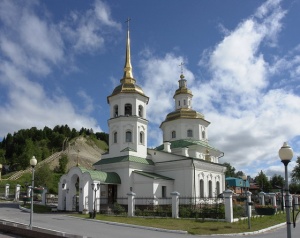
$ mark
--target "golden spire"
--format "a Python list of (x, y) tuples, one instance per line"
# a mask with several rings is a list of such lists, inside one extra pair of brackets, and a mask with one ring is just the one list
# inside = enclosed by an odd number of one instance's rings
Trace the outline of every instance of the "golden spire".
[(126, 52), (125, 61), (124, 70), (124, 74), (122, 80), (121, 78), (121, 83), (135, 83), (135, 79), (133, 78), (132, 71), (131, 59), (130, 48), (130, 44), (129, 27), (129, 23), (131, 19), (129, 17), (126, 21), (127, 25), (127, 35)]

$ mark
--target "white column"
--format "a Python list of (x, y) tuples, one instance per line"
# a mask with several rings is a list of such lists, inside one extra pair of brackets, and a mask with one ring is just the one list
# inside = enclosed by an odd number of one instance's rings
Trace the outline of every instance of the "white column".
[(294, 201), (295, 209), (298, 210), (299, 208), (299, 198), (296, 194), (294, 197)]
[(277, 213), (277, 209), (276, 194), (274, 193), (269, 193), (270, 198), (271, 196), (271, 201), (273, 206), (276, 207), (275, 209)]
[(132, 192), (128, 192), (130, 193), (127, 193), (128, 199), (128, 215), (129, 217), (133, 217), (135, 214), (135, 208), (134, 199), (136, 195), (136, 194)]
[(265, 205), (265, 193), (264, 192), (260, 192), (259, 195), (260, 206), (261, 205)]
[(231, 190), (228, 189), (223, 192), (224, 196), (225, 210), (225, 220), (228, 222), (232, 223), (233, 221), (233, 209), (232, 194), (233, 194), (232, 190)]
[(9, 196), (9, 186), (11, 185), (7, 184), (5, 186), (5, 198), (7, 199)]
[(27, 197), (30, 197), (31, 195), (31, 186), (28, 186), (27, 189), (26, 194), (27, 192)]
[(19, 201), (20, 193), (20, 185), (18, 184), (16, 185), (15, 194), (15, 201)]
[(46, 193), (48, 192), (47, 188), (44, 188), (42, 195), (42, 204), (45, 205), (46, 205)]
[(176, 191), (175, 191), (171, 193), (172, 199), (172, 218), (179, 218), (179, 199), (180, 193)]

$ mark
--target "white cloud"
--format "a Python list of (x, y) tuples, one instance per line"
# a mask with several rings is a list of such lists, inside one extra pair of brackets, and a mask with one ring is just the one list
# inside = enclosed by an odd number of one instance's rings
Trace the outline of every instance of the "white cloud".
[(120, 31), (121, 29), (121, 25), (113, 20), (111, 16), (110, 8), (104, 2), (97, 0), (99, 1), (95, 1), (93, 8), (83, 13), (79, 12), (73, 11), (68, 18), (64, 21), (60, 23), (60, 28), (64, 35), (69, 41), (72, 45), (74, 49), (74, 53), (84, 53), (88, 52), (91, 53), (104, 47), (106, 31), (113, 32), (113, 30)]
[[(42, 15), (38, 13), (40, 9), (45, 7), (36, 1), (20, 1), (16, 2), (10, 1), (1, 1), (0, 20), (1, 25), (0, 34), (0, 81), (2, 93), (2, 102), (0, 106), (0, 137), (5, 136), (9, 132), (13, 132), (20, 129), (29, 128), (33, 126), (40, 128), (46, 126), (53, 127), (60, 124), (67, 124), (71, 127), (79, 129), (82, 127), (93, 128), (96, 132), (101, 130), (95, 119), (90, 117), (90, 113), (94, 111), (94, 104), (90, 97), (82, 90), (78, 92), (78, 96), (82, 98), (82, 107), (75, 105), (66, 97), (61, 89), (55, 92), (50, 91), (46, 91), (42, 83), (41, 78), (51, 75), (55, 67), (56, 70), (65, 65), (71, 68), (75, 68), (73, 58), (73, 52), (68, 47), (69, 38), (67, 39), (65, 34), (67, 29), (75, 41), (73, 45), (78, 51), (90, 53), (91, 50), (96, 50), (103, 47), (104, 35), (110, 34), (110, 32), (119, 31), (120, 25), (112, 20), (109, 7), (97, 0), (93, 8), (80, 15), (73, 14), (73, 22), (64, 21), (57, 25), (46, 14)], [(108, 33), (103, 30), (105, 26)]]
[[(192, 73), (185, 69), (185, 73), (188, 84), (193, 93), (193, 108), (203, 113), (206, 119), (212, 122), (209, 128), (210, 143), (217, 148), (225, 152), (225, 157), (220, 160), (229, 162), (238, 170), (242, 170), (255, 177), (260, 170), (267, 170), (271, 173), (278, 169), (279, 159), (277, 153), (284, 141), (291, 141), (296, 136), (300, 134), (300, 128), (295, 127), (300, 120), (300, 97), (291, 91), (274, 87), (272, 80), (276, 74), (272, 62), (266, 61), (261, 49), (266, 46), (274, 47), (282, 27), (282, 19), (286, 13), (280, 6), (280, 1), (268, 1), (260, 7), (256, 13), (243, 21), (232, 31), (227, 30), (223, 40), (215, 46), (213, 50), (205, 50), (200, 63), (209, 70), (211, 78), (204, 81), (195, 81)], [(150, 98), (150, 102), (147, 110), (149, 121), (155, 124), (156, 128), (163, 121), (166, 114), (174, 110), (174, 103), (172, 97), (178, 85), (179, 74), (175, 66), (184, 61), (182, 57), (169, 54), (162, 58), (155, 58), (152, 54), (148, 54), (149, 58), (141, 63), (145, 80), (143, 87)], [(293, 72), (297, 73), (298, 62), (296, 56), (291, 60), (287, 58), (280, 65), (282, 69), (293, 68)], [(151, 137), (159, 139), (154, 140), (158, 145), (162, 142), (160, 137), (156, 137), (160, 130), (152, 128)], [(268, 88), (271, 84), (274, 88)]]

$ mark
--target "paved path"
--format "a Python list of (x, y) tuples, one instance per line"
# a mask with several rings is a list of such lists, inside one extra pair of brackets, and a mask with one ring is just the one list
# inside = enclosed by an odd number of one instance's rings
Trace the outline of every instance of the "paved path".
[[(228, 237), (233, 236), (236, 238), (241, 238), (246, 236), (244, 235), (232, 235), (234, 234), (226, 235), (198, 236), (186, 234), (182, 234), (158, 231), (138, 228), (127, 226), (106, 223), (88, 219), (80, 219), (60, 214), (33, 214), (33, 226), (64, 232), (69, 234), (80, 235), (84, 237), (102, 238), (115, 238), (119, 237), (126, 238), (178, 238), (184, 238), (199, 237), (203, 238), (222, 237)], [(6, 203), (0, 203), (0, 219), (10, 221), (12, 221), (24, 224), (29, 224), (29, 213), (20, 210), (16, 204)], [(247, 237), (260, 238), (282, 238), (286, 237), (286, 226), (282, 226), (278, 228), (263, 233), (247, 235)], [(300, 238), (300, 225), (299, 222), (297, 227), (292, 229), (292, 238)]]

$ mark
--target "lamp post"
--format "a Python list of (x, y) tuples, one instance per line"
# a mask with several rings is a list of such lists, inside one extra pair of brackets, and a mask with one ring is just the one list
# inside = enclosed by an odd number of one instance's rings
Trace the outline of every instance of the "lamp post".
[(31, 230), (32, 229), (32, 225), (33, 209), (33, 196), (34, 180), (34, 173), (35, 167), (37, 163), (37, 161), (34, 155), (30, 161), (30, 165), (32, 168), (32, 185), (30, 194), (31, 196), (31, 203), (30, 218), (30, 222), (29, 226)]
[(279, 152), (279, 156), (281, 160), (285, 167), (285, 200), (286, 214), (287, 232), (287, 238), (291, 238), (291, 221), (290, 210), (291, 206), (290, 201), (289, 187), (288, 180), (288, 171), (287, 167), (289, 162), (290, 162), (293, 157), (293, 151), (291, 147), (286, 143), (288, 142), (284, 142), (282, 147), (280, 148)]
[(100, 187), (100, 183), (92, 183), (91, 185), (92, 189), (94, 192), (94, 205), (93, 218), (97, 217), (96, 216), (96, 193), (99, 189)]

